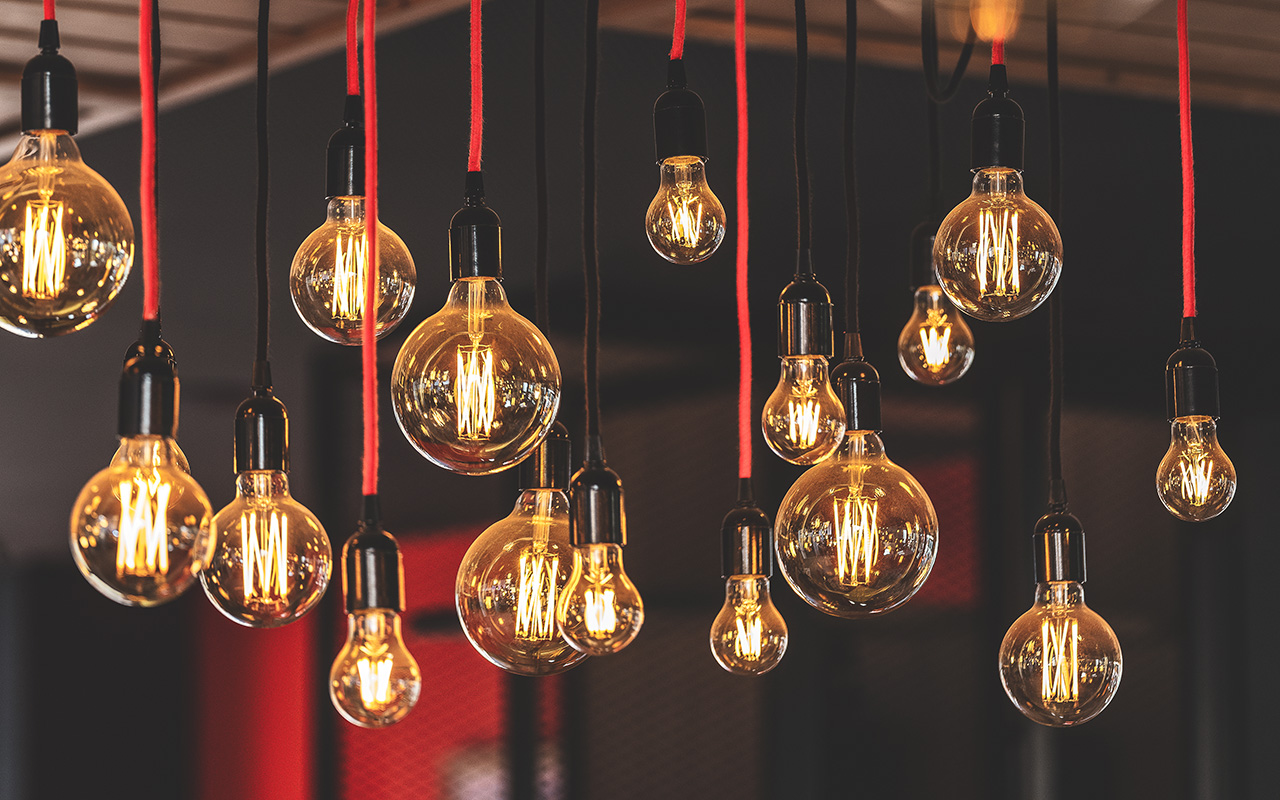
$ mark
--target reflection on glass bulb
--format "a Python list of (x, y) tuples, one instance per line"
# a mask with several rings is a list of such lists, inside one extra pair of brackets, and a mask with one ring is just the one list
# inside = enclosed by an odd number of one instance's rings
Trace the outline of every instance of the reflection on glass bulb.
[(329, 689), (331, 700), (344, 718), (356, 725), (367, 728), (379, 728), (393, 724), (404, 718), (417, 702), (421, 688), (421, 673), (415, 660), (405, 647), (401, 634), (401, 621), (398, 614), (388, 609), (369, 608), (348, 614), (348, 639), (331, 668)]
[(541, 331), (511, 308), (497, 278), (469, 277), (455, 281), (443, 309), (423, 322), (407, 339), (395, 362), (391, 379), (393, 407), (402, 432), (424, 457), (445, 469), (470, 474), (487, 474), (503, 470), (524, 459), (542, 441), (553, 422), (560, 402), (561, 376), (555, 355)]
[(118, 194), (101, 176), (84, 164), (74, 141), (66, 131), (42, 130), (23, 133), (11, 161), (0, 170), (0, 323), (0, 327), (26, 337), (54, 336), (78, 330), (92, 323), (111, 304), (127, 278), (133, 259), (133, 228), (127, 209)]
[(675, 156), (664, 160), (660, 166), (661, 184), (646, 214), (646, 232), (653, 249), (665, 259), (673, 263), (685, 265), (702, 262), (716, 251), (724, 238), (726, 217), (723, 206), (707, 184), (703, 160), (696, 156)]
[(213, 518), (213, 557), (200, 576), (205, 592), (216, 608), (233, 621), (250, 627), (267, 628), (283, 625), (301, 618), (322, 598), (332, 573), (332, 551), (328, 536), (316, 516), (289, 495), (287, 475), (282, 471), (252, 470), (238, 474), (235, 499)]
[(1094, 718), (1109, 704), (1119, 686), (1122, 668), (1122, 656), (1119, 643), (1109, 625), (1085, 604), (1082, 584), (1074, 581), (1038, 582), (1033, 607), (1013, 623), (1003, 640), (999, 655), (1001, 681), (1009, 698), (1024, 715), (1039, 724), (1055, 727), (1067, 727), (1084, 723)]
[(1058, 279), (1062, 262), (1062, 242), (1055, 224), (1047, 213), (1023, 193), (1021, 173), (1006, 167), (992, 167), (975, 171), (972, 195), (949, 213), (936, 234), (933, 256), (941, 286), (950, 300), (967, 314), (986, 321), (1003, 321), (1022, 317), (1034, 310), (1050, 295)]
[[(295, 309), (306, 324), (323, 338), (345, 345), (360, 345), (365, 305), (365, 285), (368, 263), (366, 233), (365, 199), (362, 195), (330, 198), (325, 223), (304, 240), (293, 259), (290, 275), (290, 288)], [(378, 222), (379, 272), (376, 284), (376, 337), (381, 339), (398, 325), (407, 313), (412, 301), (416, 284), (416, 272), (412, 258), (402, 240), (391, 230)]]
[(1205, 521), (1222, 513), (1232, 501), (1236, 487), (1236, 474), (1233, 464), (1218, 443), (1215, 422), (1210, 416), (1190, 416), (1173, 419), (1171, 444), (1157, 470), (1156, 487), (1162, 503), (1177, 518), (1187, 521)]
[(939, 286), (921, 286), (915, 293), (915, 306), (913, 314), (904, 327), (898, 339), (898, 356), (900, 364), (909, 377), (923, 385), (940, 386), (956, 381), (967, 372), (974, 358), (974, 342), (972, 332), (960, 315), (956, 314)]
[(212, 544), (209, 532), (212, 510), (203, 490), (182, 467), (185, 460), (173, 439), (151, 435), (127, 437), (109, 466), (95, 475), (83, 488), (72, 511), (70, 525), (72, 551), (77, 566), (91, 584), (110, 599), (129, 606), (154, 606), (175, 598), (190, 586), (210, 559)]
[(564, 492), (550, 489), (535, 489), (523, 491), (511, 515), (486, 529), (469, 548), (460, 565), (456, 586), (456, 608), (467, 638), (482, 656), (501, 668), (522, 675), (547, 675), (562, 672), (587, 658), (564, 641), (556, 624), (556, 607), (573, 572), (576, 552), (569, 544), (569, 502)]
[(754, 675), (764, 674), (778, 665), (786, 652), (788, 633), (786, 623), (772, 602), (768, 578), (762, 575), (735, 575), (726, 580), (726, 601), (711, 627), (710, 644), (714, 658), (725, 670), (735, 674)]
[(856, 618), (890, 611), (908, 601), (925, 582), (936, 558), (938, 525), (933, 506), (921, 486), (910, 474), (887, 458), (879, 435), (870, 431), (850, 431), (833, 457), (807, 470), (788, 492), (780, 508), (775, 527), (775, 548), (782, 572), (796, 593), (816, 608), (834, 616)]
[(787, 461), (797, 464), (814, 464), (830, 456), (840, 444), (845, 432), (846, 420), (844, 410), (829, 381), (827, 359), (822, 356), (786, 356), (781, 359), (781, 373), (779, 382), (763, 407), (762, 424), (764, 439), (775, 454)]
[(636, 587), (625, 573), (622, 562), (622, 546), (615, 544), (589, 544), (578, 549), (578, 556), (557, 608), (557, 622), (566, 641), (577, 650), (592, 655), (606, 655), (620, 651), (636, 637), (644, 621), (643, 602)]

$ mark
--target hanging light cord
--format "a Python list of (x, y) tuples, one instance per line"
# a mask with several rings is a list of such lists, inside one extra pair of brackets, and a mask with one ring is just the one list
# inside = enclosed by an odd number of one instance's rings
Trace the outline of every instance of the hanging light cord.
[(992, 65), (1005, 65), (1005, 39), (1002, 35), (993, 39), (991, 50), (991, 61)]
[(844, 177), (847, 219), (846, 292), (845, 321), (847, 334), (859, 334), (859, 266), (860, 236), (856, 165), (854, 150), (855, 127), (857, 36), (857, 0), (845, 0), (846, 18), (845, 89), (843, 124)]
[(260, 370), (265, 370), (269, 357), (270, 297), (268, 235), (269, 175), (268, 120), (268, 52), (270, 0), (259, 0), (257, 29), (256, 132), (257, 154), (256, 246), (257, 295), (256, 347), (255, 383), (260, 379)]
[(687, 0), (676, 0), (672, 47), (670, 53), (670, 60), (681, 60), (683, 56), (687, 10)]
[(745, 27), (745, 0), (735, 0), (735, 71), (737, 114), (737, 172), (736, 205), (737, 209), (736, 286), (739, 345), (739, 399), (738, 408), (739, 478), (749, 480), (752, 476), (752, 441), (753, 419), (751, 400), (752, 366), (752, 353), (748, 285), (749, 224), (748, 164), (748, 106)]
[[(1062, 289), (1060, 285), (1049, 298), (1050, 342), (1049, 463), (1050, 475), (1049, 501), (1051, 505), (1065, 508), (1066, 493), (1062, 467), (1061, 438), (1064, 363), (1063, 354)], [(1047, 24), (1046, 43), (1049, 109), (1050, 169), (1049, 203), (1051, 218), (1060, 219), (1062, 198), (1061, 181), (1062, 156), (1061, 151), (1058, 28), (1058, 15), (1057, 0), (1047, 0)]]
[(379, 271), (378, 212), (378, 157), (376, 77), (376, 1), (366, 0), (363, 11), (363, 82), (365, 90), (363, 96), (365, 151), (366, 217), (365, 224), (367, 255), (364, 312), (362, 322), (363, 409), (364, 432), (363, 493), (367, 498), (378, 494), (378, 463), (379, 459), (377, 389), (376, 339), (377, 279)]
[[(806, 120), (807, 112), (807, 81), (808, 69), (807, 16), (805, 0), (795, 0), (796, 52), (796, 77), (794, 123), (794, 149), (797, 189), (797, 245), (799, 250), (809, 250), (811, 241), (810, 205), (811, 201), (808, 168)], [(811, 259), (801, 259), (807, 272), (812, 273)]]
[(360, 0), (349, 0), (347, 13), (346, 28), (346, 82), (348, 95), (360, 95), (360, 69), (358, 31), (360, 15)]
[(535, 0), (534, 65), (535, 176), (536, 180), (537, 234), (535, 261), (535, 322), (544, 335), (549, 332), (548, 235), (549, 231), (549, 199), (546, 144), (546, 93), (545, 56), (546, 0)]
[(1179, 109), (1183, 198), (1182, 259), (1183, 263), (1183, 317), (1191, 318), (1197, 316), (1195, 284), (1195, 263), (1194, 240), (1195, 231), (1194, 166), (1192, 139), (1190, 96), (1189, 47), (1187, 16), (1187, 0), (1178, 0), (1177, 11), (1177, 29), (1179, 56)]
[(598, 367), (601, 292), (597, 246), (596, 215), (596, 144), (595, 140), (598, 69), (598, 28), (599, 0), (586, 0), (585, 75), (583, 130), (584, 179), (583, 192), (583, 245), (586, 306), (584, 325), (584, 371), (586, 390), (586, 411), (588, 447), (594, 446), (600, 433), (600, 399)]
[(160, 311), (160, 296), (158, 256), (156, 170), (156, 131), (158, 111), (157, 89), (160, 70), (160, 34), (158, 0), (140, 0), (139, 29), (139, 47), (141, 106), (141, 154), (140, 199), (142, 222), (142, 250), (144, 290), (144, 303), (143, 316), (145, 320), (158, 320)]
[(46, 20), (56, 20), (56, 5), (55, 0), (43, 0), (43, 18)]
[(975, 29), (970, 25), (955, 67), (952, 71), (944, 88), (940, 89), (939, 41), (936, 12), (936, 0), (925, 0), (922, 4), (922, 54), (926, 87), (930, 98), (937, 103), (945, 103), (953, 98), (959, 87), (972, 55), (976, 41)]
[(481, 0), (471, 0), (470, 13), (470, 34), (471, 122), (468, 162), (468, 172), (481, 172), (482, 141), (483, 137), (483, 76), (482, 53), (482, 21)]

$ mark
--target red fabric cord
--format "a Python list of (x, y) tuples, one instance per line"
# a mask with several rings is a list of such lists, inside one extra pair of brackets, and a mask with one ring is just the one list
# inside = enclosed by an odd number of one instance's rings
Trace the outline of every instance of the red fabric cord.
[(1195, 233), (1194, 164), (1191, 121), (1188, 28), (1187, 21), (1187, 0), (1178, 0), (1177, 11), (1177, 22), (1179, 57), (1179, 108), (1183, 194), (1182, 267), (1183, 275), (1183, 317), (1196, 317), (1195, 268), (1194, 237)]
[(44, 0), (43, 5), (44, 20), (56, 20), (56, 4), (55, 0)]
[(362, 320), (363, 408), (364, 441), (363, 476), (363, 495), (376, 495), (378, 491), (378, 426), (376, 349), (377, 285), (379, 250), (377, 225), (378, 217), (378, 158), (375, 39), (376, 0), (367, 0), (364, 6), (363, 39), (364, 49), (363, 69), (364, 87), (363, 99), (365, 138), (365, 219), (367, 257), (364, 312)]
[(159, 273), (157, 239), (156, 190), (156, 87), (153, 72), (153, 41), (152, 18), (154, 0), (140, 0), (139, 13), (139, 70), (141, 101), (141, 166), (140, 193), (144, 295), (143, 316), (145, 320), (156, 320), (159, 315)]
[(482, 23), (481, 0), (471, 0), (470, 27), (471, 116), (471, 126), (468, 163), (468, 171), (477, 172), (481, 170), (483, 127), (483, 78), (482, 55)]
[(676, 0), (672, 47), (670, 53), (670, 60), (678, 60), (683, 58), (687, 9), (687, 0)]
[(1003, 37), (998, 37), (992, 40), (991, 61), (992, 65), (1003, 65), (1005, 62), (1005, 41)]
[(738, 423), (739, 447), (739, 478), (750, 478), (752, 474), (752, 438), (753, 422), (751, 402), (752, 352), (748, 288), (749, 208), (748, 181), (748, 107), (745, 34), (745, 0), (735, 0), (735, 62), (737, 113), (737, 177), (736, 198), (737, 210), (736, 285), (740, 364)]
[(349, 0), (346, 27), (346, 41), (347, 95), (360, 95), (360, 71), (358, 41), (358, 32), (360, 13), (360, 0)]

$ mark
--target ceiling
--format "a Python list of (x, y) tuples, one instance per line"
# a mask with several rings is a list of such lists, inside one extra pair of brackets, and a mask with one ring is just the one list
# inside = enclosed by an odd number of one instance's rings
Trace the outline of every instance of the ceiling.
[[(1176, 91), (1175, 0), (1062, 0), (1062, 79), (1065, 85), (1126, 94), (1172, 97)], [(1191, 4), (1192, 58), (1196, 101), (1280, 112), (1280, 4), (1270, 0), (1197, 0)], [(163, 55), (162, 103), (167, 106), (184, 103), (252, 79), (257, 2), (250, 0), (162, 0)], [(81, 79), (82, 131), (99, 130), (137, 117), (137, 5), (123, 0), (63, 0), (57, 4), (64, 53), (74, 61)], [(272, 5), (272, 54), (274, 68), (300, 63), (342, 48), (346, 0), (277, 0)], [(868, 62), (912, 68), (919, 64), (919, 0), (860, 0), (859, 55)], [(0, 42), (7, 44), (0, 59), (0, 135), (17, 133), (18, 83), (24, 61), (34, 53), (41, 6), (36, 0), (0, 0)], [(1017, 27), (1008, 44), (1008, 59), (1014, 79), (1043, 80), (1044, 0), (972, 0), (982, 6), (1018, 4)], [(672, 0), (602, 0), (601, 21), (607, 28), (669, 36), (672, 14)], [(790, 0), (748, 0), (748, 40), (753, 46), (785, 48), (793, 47), (793, 7)], [(837, 56), (842, 52), (844, 3), (839, 0), (809, 0), (810, 40), (814, 54)], [(379, 31), (387, 32), (425, 21), (465, 6), (467, 0), (390, 0), (380, 3)], [(729, 42), (732, 32), (732, 0), (689, 0), (688, 34), (691, 38)], [(969, 19), (969, 0), (938, 0), (944, 62), (956, 53)], [(989, 15), (978, 14), (979, 27), (988, 25)]]

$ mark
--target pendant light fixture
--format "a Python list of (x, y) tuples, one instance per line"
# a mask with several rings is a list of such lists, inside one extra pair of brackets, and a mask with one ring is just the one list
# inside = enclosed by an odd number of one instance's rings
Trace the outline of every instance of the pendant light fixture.
[(510, 307), (502, 283), (500, 217), (486, 205), (480, 159), (483, 131), (483, 92), (481, 0), (472, 0), (470, 17), (471, 129), (464, 206), (451, 219), (449, 237), (452, 286), (443, 308), (418, 326), (405, 342), (394, 364), (391, 385), (393, 407), (401, 430), (413, 446), (432, 463), (451, 471), (478, 476), (502, 471), (525, 459), (548, 434), (557, 414), (561, 393), (561, 376), (556, 356), (542, 331)]
[(705, 109), (701, 98), (688, 88), (683, 59), (687, 0), (676, 0), (673, 39), (668, 69), (667, 89), (657, 100), (654, 107), (654, 123), (656, 158), (660, 169), (660, 186), (646, 213), (646, 231), (650, 244), (660, 256), (674, 264), (687, 265), (703, 262), (718, 249), (724, 239), (726, 219), (724, 208), (707, 183), (705, 171), (708, 152)]
[(1198, 338), (1195, 281), (1194, 216), (1194, 171), (1190, 113), (1189, 58), (1186, 0), (1179, 0), (1177, 10), (1179, 57), (1179, 106), (1183, 187), (1183, 313), (1179, 346), (1168, 360), (1165, 369), (1167, 410), (1172, 429), (1170, 447), (1157, 468), (1156, 485), (1159, 498), (1172, 515), (1184, 521), (1204, 521), (1220, 515), (1232, 501), (1238, 483), (1234, 466), (1218, 443), (1216, 429), (1219, 416), (1219, 389), (1216, 362), (1202, 346)]
[(1062, 241), (1052, 217), (1024, 194), (1022, 177), (1025, 124), (1021, 107), (1010, 98), (1005, 62), (1003, 32), (992, 40), (992, 59), (987, 98), (978, 104), (972, 116), (972, 169), (974, 173), (972, 194), (945, 217), (937, 233), (933, 254), (940, 284), (949, 299), (964, 312), (983, 321), (1007, 321), (1029, 315), (1052, 293), (1062, 266)]
[(782, 369), (778, 384), (764, 404), (762, 415), (763, 439), (777, 456), (791, 463), (805, 465), (818, 463), (832, 454), (840, 444), (845, 431), (845, 416), (828, 375), (828, 360), (834, 353), (833, 309), (829, 293), (814, 275), (810, 249), (811, 231), (811, 206), (807, 151), (807, 84), (808, 62), (805, 5), (803, 0), (796, 0), (797, 56), (794, 131), (794, 149), (797, 179), (797, 272), (779, 298), (779, 354)]
[(751, 395), (752, 355), (748, 287), (749, 223), (748, 168), (748, 120), (745, 25), (745, 0), (735, 0), (735, 61), (738, 147), (737, 156), (737, 228), (736, 285), (739, 343), (739, 392), (738, 417), (739, 482), (738, 501), (722, 522), (722, 577), (726, 580), (725, 601), (710, 630), (710, 646), (714, 658), (723, 669), (734, 674), (757, 675), (767, 673), (779, 664), (786, 651), (788, 639), (787, 625), (770, 598), (770, 579), (773, 572), (772, 525), (767, 515), (755, 504), (752, 492), (752, 414)]
[(381, 339), (397, 327), (407, 313), (413, 300), (417, 277), (414, 262), (402, 239), (378, 220), (381, 245), (377, 290), (373, 303), (367, 303), (363, 293), (364, 277), (370, 261), (365, 219), (368, 212), (364, 166), (364, 130), (357, 32), (361, 0), (349, 0), (346, 33), (346, 95), (343, 126), (330, 137), (326, 158), (326, 221), (304, 240), (294, 256), (290, 272), (290, 290), (295, 309), (306, 325), (323, 338), (343, 345), (361, 345), (365, 309), (375, 308), (376, 336)]
[(128, 350), (119, 386), (118, 432), (122, 442), (110, 465), (92, 477), (79, 494), (70, 516), (70, 539), (74, 561), (89, 583), (113, 601), (130, 606), (153, 606), (172, 600), (190, 587), (211, 557), (212, 541), (209, 531), (213, 511), (203, 490), (190, 475), (187, 462), (175, 440), (178, 418), (178, 377), (172, 350), (161, 338), (156, 197), (156, 138), (157, 92), (160, 71), (159, 14), (155, 0), (140, 0), (139, 50), (142, 118), (141, 191), (144, 309), (140, 339)]
[(943, 386), (954, 382), (966, 374), (974, 359), (974, 340), (972, 331), (937, 283), (933, 261), (933, 247), (941, 210), (941, 149), (939, 127), (939, 105), (952, 99), (959, 86), (973, 50), (976, 34), (971, 25), (956, 66), (944, 88), (939, 88), (938, 41), (935, 0), (925, 0), (922, 4), (922, 56), (928, 104), (929, 162), (929, 201), (930, 217), (912, 231), (909, 260), (911, 288), (914, 293), (914, 311), (898, 337), (898, 360), (905, 373), (918, 383), (928, 386)]
[(584, 351), (586, 458), (570, 482), (570, 540), (577, 553), (574, 569), (557, 605), (557, 624), (566, 641), (577, 650), (592, 655), (606, 655), (620, 651), (636, 638), (644, 621), (644, 606), (639, 592), (625, 572), (621, 556), (627, 537), (623, 490), (619, 475), (606, 464), (600, 426), (600, 390), (599, 385), (600, 273), (596, 237), (596, 114), (598, 67), (598, 28), (599, 0), (586, 0), (585, 82), (583, 128), (584, 179), (583, 188), (583, 245), (585, 288)]
[(37, 338), (60, 335), (84, 328), (98, 318), (113, 302), (128, 276), (134, 257), (134, 229), (128, 211), (114, 188), (83, 162), (74, 139), (78, 126), (78, 89), (76, 72), (70, 61), (61, 55), (55, 0), (44, 0), (38, 44), (41, 52), (25, 65), (21, 85), (21, 136), (11, 161), (0, 169), (0, 239), (7, 245), (0, 249), (0, 327), (20, 336)]
[[(364, 728), (381, 728), (398, 722), (412, 710), (421, 692), (422, 675), (417, 663), (403, 642), (400, 616), (405, 610), (402, 556), (395, 538), (382, 528), (378, 492), (379, 455), (375, 318), (365, 315), (361, 339), (363, 427), (363, 514), (356, 531), (344, 544), (342, 556), (342, 585), (348, 621), (347, 640), (332, 665), (329, 677), (329, 697), (340, 714), (351, 723)], [(370, 264), (376, 267), (379, 259), (377, 122), (376, 67), (376, 2), (369, 1), (363, 6), (364, 84), (364, 172), (367, 186), (365, 228)], [(363, 289), (367, 307), (374, 307), (377, 269), (365, 271)]]
[[(1068, 511), (1061, 453), (1061, 422), (1063, 395), (1063, 348), (1061, 291), (1050, 297), (1049, 511), (1037, 521), (1033, 538), (1036, 585), (1033, 607), (1015, 621), (1006, 634), (999, 652), (1000, 677), (1008, 697), (1019, 711), (1033, 721), (1051, 727), (1068, 727), (1085, 723), (1103, 711), (1115, 695), (1121, 678), (1122, 654), (1118, 640), (1108, 624), (1085, 604), (1083, 586), (1086, 576), (1084, 531), (1079, 519)], [(1047, 36), (1051, 165), (1050, 204), (1055, 217), (1059, 215), (1061, 203), (1061, 166), (1058, 75), (1057, 1), (1047, 0)]]
[[(570, 508), (567, 494), (572, 456), (568, 429), (557, 420), (539, 446), (516, 468), (520, 493), (512, 514), (488, 527), (470, 546), (459, 565), (455, 593), (456, 610), (466, 636), (479, 653), (493, 664), (519, 675), (547, 675), (562, 672), (585, 660), (586, 655), (571, 647), (561, 634), (556, 623), (556, 607), (572, 574), (577, 554), (570, 542)], [(535, 157), (538, 221), (535, 279), (536, 320), (540, 330), (549, 330), (549, 290), (547, 278), (548, 217), (545, 79), (545, 30), (546, 0), (535, 0), (534, 60), (535, 102)]]
[(284, 405), (273, 393), (269, 355), (270, 295), (268, 244), (269, 180), (268, 141), (268, 45), (270, 25), (270, 0), (258, 0), (256, 107), (257, 173), (256, 249), (257, 300), (256, 346), (251, 396), (240, 404), (235, 418), (234, 467), (237, 474), (235, 499), (212, 518), (213, 556), (199, 576), (206, 594), (217, 609), (234, 622), (251, 627), (264, 628), (276, 627), (300, 619), (324, 596), (332, 571), (332, 550), (328, 535), (316, 516), (289, 494), (288, 416)]
[[(788, 491), (779, 509), (775, 529), (775, 548), (783, 574), (799, 596), (815, 608), (837, 617), (856, 618), (889, 612), (907, 602), (926, 581), (937, 555), (938, 523), (934, 509), (922, 486), (905, 470), (887, 458), (881, 438), (881, 400), (878, 374), (862, 353), (859, 317), (859, 231), (854, 142), (857, 13), (855, 0), (846, 0), (846, 89), (844, 119), (845, 182), (849, 236), (846, 269), (846, 316), (845, 357), (833, 373), (845, 415), (845, 432), (834, 456), (806, 471)], [(803, 1), (796, 0), (798, 38), (803, 38)]]

